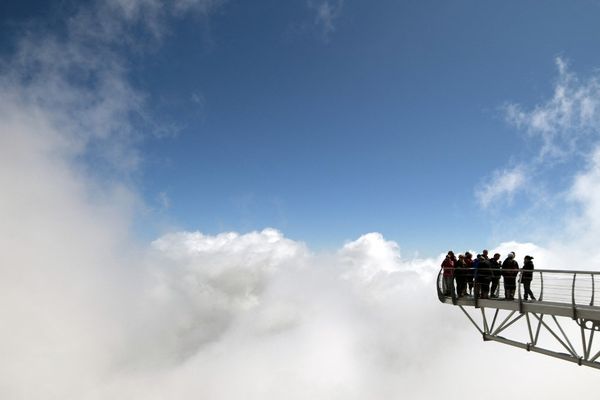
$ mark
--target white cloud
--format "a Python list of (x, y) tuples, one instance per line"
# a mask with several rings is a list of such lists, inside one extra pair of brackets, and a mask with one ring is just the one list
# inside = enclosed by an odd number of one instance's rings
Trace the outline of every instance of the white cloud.
[(596, 141), (600, 132), (600, 76), (595, 74), (586, 79), (581, 79), (569, 70), (567, 62), (561, 58), (557, 58), (556, 63), (559, 74), (555, 84), (553, 96), (545, 102), (537, 105), (530, 110), (525, 110), (518, 104), (509, 104), (506, 109), (507, 120), (516, 126), (526, 130), (531, 136), (540, 138), (542, 142), (539, 155), (543, 158), (554, 157), (562, 158), (570, 156), (573, 152), (577, 152), (581, 142), (591, 137)]
[[(600, 261), (597, 238), (600, 233), (600, 172), (600, 76), (597, 72), (584, 79), (570, 71), (566, 62), (557, 57), (558, 75), (552, 97), (527, 111), (520, 105), (508, 105), (507, 118), (517, 126), (525, 130), (531, 137), (542, 139), (540, 144), (534, 151), (538, 154), (528, 163), (522, 163), (515, 168), (496, 171), (491, 182), (475, 192), (480, 205), (484, 208), (496, 203), (501, 199), (510, 199), (520, 191), (533, 194), (531, 200), (534, 206), (526, 209), (526, 213), (535, 213), (533, 218), (525, 218), (525, 222), (517, 230), (526, 234), (536, 230), (537, 244), (544, 247), (527, 250), (541, 254), (541, 264), (550, 267), (590, 269)], [(554, 193), (541, 193), (545, 183), (544, 179), (553, 179)], [(564, 183), (557, 186), (557, 173)], [(509, 246), (501, 246), (502, 251), (507, 251)]]
[(328, 0), (315, 2), (311, 0), (308, 4), (311, 9), (315, 12), (314, 22), (321, 32), (325, 40), (328, 40), (329, 36), (336, 30), (336, 20), (340, 17), (344, 4), (344, 0), (334, 0), (330, 1)]
[[(524, 183), (537, 184), (532, 177), (542, 175), (559, 162), (567, 163), (576, 158), (586, 157), (591, 149), (595, 148), (600, 141), (600, 76), (597, 72), (586, 78), (581, 78), (570, 70), (567, 62), (558, 56), (555, 61), (558, 71), (558, 76), (554, 84), (553, 93), (551, 97), (528, 109), (516, 103), (510, 103), (505, 108), (505, 114), (508, 122), (527, 133), (529, 138), (541, 140), (533, 156), (528, 158), (532, 161), (522, 162), (515, 168), (495, 171), (492, 178), (493, 182), (474, 192), (481, 206), (485, 208), (506, 196), (510, 200), (515, 193), (525, 187)], [(538, 187), (531, 192), (541, 192)], [(530, 199), (536, 202), (538, 197)]]
[(476, 196), (480, 205), (485, 209), (493, 203), (503, 200), (506, 202), (511, 202), (514, 194), (526, 184), (527, 180), (523, 167), (519, 166), (512, 169), (499, 171), (495, 172), (491, 179), (491, 182), (483, 184), (482, 187), (476, 190)]
[(600, 228), (600, 191), (597, 189), (600, 188), (600, 146), (591, 155), (586, 169), (577, 174), (570, 191), (570, 199), (577, 202), (583, 206), (583, 218), (593, 224), (599, 224), (596, 228)]
[[(173, 0), (166, 2), (159, 0), (110, 0), (105, 3), (99, 2), (99, 9), (93, 11), (95, 14), (102, 13), (102, 18), (98, 20), (102, 32), (115, 32), (123, 30), (118, 26), (122, 21), (129, 25), (136, 24), (140, 24), (152, 34), (156, 37), (161, 37), (167, 30), (167, 24), (169, 17), (179, 17), (188, 14), (192, 14), (207, 15), (226, 2), (226, 0)], [(84, 23), (89, 24), (90, 20), (86, 18)]]
[[(526, 223), (517, 229), (525, 234), (536, 230), (537, 240), (546, 248), (535, 250), (547, 255), (542, 257), (542, 266), (590, 269), (600, 261), (600, 253), (597, 246), (597, 238), (600, 232), (600, 171), (600, 76), (597, 72), (584, 79), (570, 71), (566, 62), (562, 58), (557, 58), (558, 77), (551, 97), (528, 110), (517, 104), (508, 105), (507, 118), (518, 127), (525, 130), (532, 138), (542, 139), (529, 163), (522, 163), (514, 168), (495, 171), (492, 182), (475, 191), (481, 207), (486, 208), (504, 198), (510, 201), (517, 192), (532, 193), (532, 208), (526, 208), (526, 213), (536, 212), (534, 218), (525, 218)], [(553, 179), (553, 194), (540, 189), (546, 184), (545, 179)], [(557, 172), (564, 183), (557, 186)]]
[(566, 196), (570, 207), (569, 212), (565, 214), (562, 237), (563, 241), (556, 244), (570, 259), (571, 264), (575, 264), (585, 269), (591, 268), (600, 262), (600, 254), (598, 250), (597, 239), (600, 234), (600, 147), (599, 144), (587, 158), (587, 162), (584, 168), (577, 173), (572, 181), (572, 185), (567, 189)]

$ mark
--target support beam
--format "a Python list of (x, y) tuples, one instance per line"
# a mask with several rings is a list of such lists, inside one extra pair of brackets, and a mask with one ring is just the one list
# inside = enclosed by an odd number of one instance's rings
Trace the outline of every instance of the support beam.
[(472, 323), (483, 336), (484, 332), (482, 330), (476, 323), (473, 319), (466, 311), (462, 306), (459, 306), (459, 307)]
[(600, 369), (600, 363), (592, 361), (587, 361), (569, 354), (561, 353), (545, 349), (539, 347), (521, 343), (516, 341), (497, 336), (489, 335), (484, 335), (486, 340), (494, 341), (505, 344), (524, 349), (525, 350), (534, 352), (549, 356), (582, 365), (598, 369)]

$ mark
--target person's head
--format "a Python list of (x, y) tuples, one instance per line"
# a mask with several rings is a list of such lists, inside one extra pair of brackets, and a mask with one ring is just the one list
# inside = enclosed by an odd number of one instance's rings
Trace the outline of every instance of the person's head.
[(459, 254), (458, 258), (460, 259), (458, 260), (464, 260), (465, 256), (463, 254)]
[(466, 252), (465, 254), (465, 258), (467, 259), (471, 259), (472, 258), (472, 254), (470, 252)]
[(527, 255), (524, 257), (525, 262), (526, 261), (528, 261), (533, 259), (534, 257)]
[(493, 257), (495, 261), (496, 260), (499, 260), (501, 256), (499, 253), (495, 253)]
[(449, 252), (448, 250), (447, 256), (450, 258), (455, 258), (455, 256), (452, 250), (450, 250)]
[(485, 257), (489, 256), (488, 255), (488, 251), (489, 250), (485, 249), (482, 251), (482, 255)]
[(508, 255), (509, 260), (510, 259), (514, 259), (515, 258), (515, 254), (514, 252), (510, 252)]

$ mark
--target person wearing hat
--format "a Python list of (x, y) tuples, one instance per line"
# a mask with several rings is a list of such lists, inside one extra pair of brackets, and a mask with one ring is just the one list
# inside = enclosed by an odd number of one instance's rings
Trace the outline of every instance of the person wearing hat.
[(517, 261), (515, 259), (515, 252), (510, 252), (507, 257), (502, 264), (502, 274), (504, 278), (504, 282), (505, 296), (506, 300), (514, 300), (514, 296), (516, 287), (516, 277), (518, 273), (519, 266)]
[(531, 300), (536, 300), (531, 289), (531, 283), (533, 275), (534, 266), (532, 261), (533, 257), (528, 255), (524, 256), (523, 272), (522, 270), (521, 282), (524, 287), (524, 300), (527, 301), (529, 296), (531, 297)]

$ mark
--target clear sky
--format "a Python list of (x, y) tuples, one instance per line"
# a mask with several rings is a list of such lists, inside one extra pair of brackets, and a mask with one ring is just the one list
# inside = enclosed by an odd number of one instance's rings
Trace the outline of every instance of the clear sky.
[[(227, 1), (207, 12), (173, 16), (156, 41), (142, 30), (134, 41), (148, 44), (142, 50), (125, 45), (118, 47), (130, 84), (144, 96), (146, 118), (139, 146), (141, 161), (135, 180), (149, 206), (163, 209), (163, 225), (143, 224), (143, 229), (160, 231), (171, 226), (210, 233), (251, 230), (274, 227), (317, 248), (332, 248), (365, 232), (377, 231), (401, 244), (406, 251), (430, 255), (448, 247), (475, 248), (514, 238), (515, 232), (500, 228), (528, 207), (528, 199), (517, 196), (497, 208), (483, 207), (475, 194), (496, 172), (534, 156), (537, 143), (506, 118), (506, 104), (518, 103), (529, 109), (551, 95), (558, 75), (555, 58), (564, 58), (572, 69), (588, 74), (600, 63), (598, 48), (600, 5), (592, 1), (517, 2), (347, 1), (265, 1), (253, 2)], [(45, 2), (2, 2), (1, 52), (9, 53), (17, 38), (35, 22), (54, 33), (64, 30), (63, 21), (74, 6), (69, 1)], [(526, 233), (516, 239), (528, 240)]]

